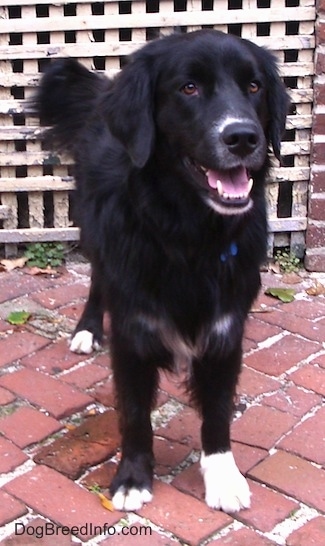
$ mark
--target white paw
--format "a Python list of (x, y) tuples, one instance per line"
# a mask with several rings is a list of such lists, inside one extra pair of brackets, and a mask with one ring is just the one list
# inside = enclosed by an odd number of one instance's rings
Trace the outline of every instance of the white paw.
[(113, 504), (115, 509), (122, 511), (131, 511), (141, 509), (144, 503), (147, 503), (151, 501), (153, 496), (149, 490), (145, 489), (139, 490), (135, 488), (132, 488), (128, 490), (122, 486), (117, 490), (112, 499)]
[(90, 354), (94, 350), (98, 350), (100, 347), (98, 343), (94, 341), (94, 337), (92, 333), (86, 330), (81, 330), (74, 335), (70, 342), (70, 351), (81, 354)]
[(217, 453), (206, 456), (203, 451), (201, 457), (201, 470), (203, 475), (206, 493), (205, 499), (208, 506), (216, 509), (220, 509), (228, 513), (236, 512), (242, 509), (250, 507), (250, 497), (251, 495), (247, 481), (240, 472), (235, 462), (232, 452), (230, 451), (223, 453)]

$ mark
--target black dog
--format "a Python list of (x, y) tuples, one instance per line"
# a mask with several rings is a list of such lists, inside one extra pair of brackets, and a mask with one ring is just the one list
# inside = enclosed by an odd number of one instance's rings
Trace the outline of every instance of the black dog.
[(229, 429), (235, 388), (241, 364), (244, 321), (260, 286), (259, 267), (265, 258), (267, 229), (264, 183), (268, 167), (267, 148), (270, 143), (278, 159), (287, 108), (287, 95), (278, 75), (273, 55), (245, 40), (211, 30), (204, 31), (174, 35), (149, 43), (135, 54), (114, 81), (90, 72), (73, 60), (56, 61), (43, 77), (38, 96), (38, 109), (44, 123), (51, 126), (52, 146), (72, 152), (76, 167), (78, 218), (83, 246), (92, 264), (92, 282), (88, 301), (71, 343), (71, 351), (89, 353), (101, 342), (103, 313), (108, 309), (111, 317), (111, 346), (122, 437), (122, 459), (111, 487), (114, 505), (119, 509), (136, 510), (152, 498), (153, 458), (150, 413), (154, 401), (159, 367), (174, 371), (186, 362), (188, 373), (187, 386), (203, 420), (201, 466), (206, 489), (206, 501), (209, 506), (231, 512), (250, 506), (250, 493), (246, 480), (239, 472), (231, 453)]

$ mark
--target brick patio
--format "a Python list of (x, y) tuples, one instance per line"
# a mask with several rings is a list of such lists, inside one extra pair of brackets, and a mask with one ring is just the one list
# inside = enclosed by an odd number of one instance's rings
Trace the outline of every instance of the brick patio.
[[(199, 420), (175, 378), (162, 375), (157, 406), (152, 415), (155, 431), (156, 473), (153, 502), (145, 506), (137, 513), (127, 514), (103, 509), (96, 491), (106, 493), (119, 457), (119, 438), (108, 347), (93, 355), (76, 355), (69, 352), (67, 342), (87, 293), (89, 269), (86, 264), (70, 264), (56, 276), (31, 277), (25, 269), (0, 274), (0, 539), (3, 545), (70, 545), (75, 544), (112, 546), (125, 545), (169, 546), (177, 544), (223, 546), (325, 546), (325, 452), (324, 431), (325, 409), (322, 405), (325, 389), (325, 296), (307, 296), (305, 290), (314, 280), (307, 276), (295, 288), (298, 293), (294, 302), (285, 304), (262, 294), (255, 304), (246, 327), (244, 366), (239, 385), (232, 432), (234, 454), (240, 469), (248, 477), (253, 495), (251, 508), (232, 516), (209, 509), (203, 501), (203, 485), (199, 470)], [(12, 326), (6, 320), (10, 311), (28, 310), (32, 315), (25, 326)], [(277, 275), (263, 274), (264, 287), (282, 284)], [(151, 534), (140, 535), (145, 526), (151, 527)], [(108, 529), (110, 534), (98, 530)]]

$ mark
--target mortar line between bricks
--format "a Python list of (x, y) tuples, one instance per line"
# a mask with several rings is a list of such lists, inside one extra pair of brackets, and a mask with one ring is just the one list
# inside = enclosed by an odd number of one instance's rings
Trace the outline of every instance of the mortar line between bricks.
[(262, 341), (257, 344), (257, 347), (253, 348), (249, 351), (245, 352), (245, 356), (249, 356), (262, 349), (269, 348), (273, 346), (276, 343), (285, 337), (291, 334), (291, 332), (287, 330), (284, 330), (278, 334), (276, 334), (273, 336), (268, 337), (267, 339)]
[(314, 519), (319, 516), (319, 513), (314, 509), (300, 502), (300, 506), (295, 513), (279, 523), (270, 531), (264, 533), (264, 536), (269, 539), (274, 541), (281, 546), (285, 546), (286, 540), (291, 533), (299, 529), (308, 522)]
[(0, 527), (0, 542), (12, 535), (14, 535), (15, 529), (15, 524), (20, 522), (26, 525), (26, 526), (39, 517), (40, 517), (37, 513), (35, 516), (32, 512), (32, 509), (27, 506), (25, 507), (28, 509), (28, 513), (12, 521), (11, 521), (4, 525)]
[[(279, 381), (284, 375), (289, 379), (291, 375), (291, 374), (309, 364), (313, 360), (319, 356), (323, 356), (324, 352), (323, 350), (313, 353), (304, 359), (300, 360), (297, 364), (294, 365), (279, 376), (278, 377)], [(305, 342), (305, 338), (300, 338), (303, 339)]]
[(227, 535), (233, 531), (237, 531), (246, 527), (242, 522), (236, 519), (235, 519), (228, 525), (227, 525), (223, 528), (212, 534), (206, 539), (201, 542), (200, 541), (200, 546), (207, 546), (213, 541), (217, 539), (226, 537)]
[(1, 488), (8, 483), (16, 478), (25, 474), (34, 468), (36, 465), (33, 460), (29, 459), (19, 466), (14, 470), (10, 472), (1, 474), (0, 477), (0, 488)]

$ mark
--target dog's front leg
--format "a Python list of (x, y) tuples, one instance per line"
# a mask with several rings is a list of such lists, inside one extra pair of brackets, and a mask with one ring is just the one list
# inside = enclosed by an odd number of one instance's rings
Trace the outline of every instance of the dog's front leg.
[(237, 467), (231, 450), (230, 439), (230, 424), (233, 406), (233, 401), (237, 379), (241, 363), (241, 351), (240, 346), (226, 356), (214, 351), (209, 352), (201, 359), (193, 363), (193, 375), (192, 388), (194, 397), (201, 412), (203, 421), (201, 432), (202, 444), (201, 467), (205, 485), (205, 496), (206, 502), (210, 507), (231, 513), (250, 506), (250, 491), (246, 480)]
[(120, 414), (120, 428), (122, 436), (122, 457), (116, 474), (111, 484), (110, 490), (114, 507), (119, 510), (137, 510), (145, 503), (150, 501), (152, 497), (153, 466), (154, 462), (152, 445), (153, 439), (150, 414), (154, 400), (158, 377), (157, 366), (153, 359), (142, 355), (133, 347), (131, 339), (126, 340), (112, 328), (112, 358), (119, 414)]

